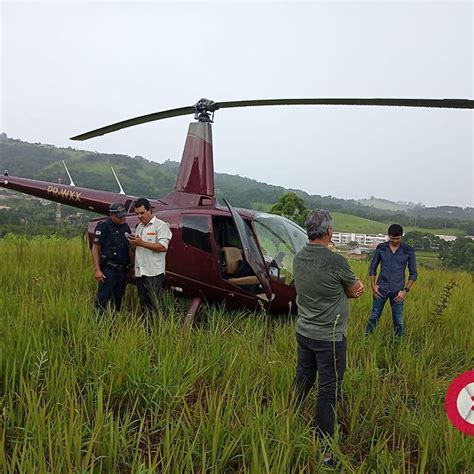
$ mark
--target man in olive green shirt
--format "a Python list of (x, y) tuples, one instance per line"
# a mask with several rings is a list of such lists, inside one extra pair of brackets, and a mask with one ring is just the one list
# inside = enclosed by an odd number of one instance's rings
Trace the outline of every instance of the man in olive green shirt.
[[(326, 210), (315, 210), (310, 213), (305, 224), (309, 241), (295, 257), (293, 267), (297, 296), (298, 316), (296, 327), (298, 359), (295, 378), (293, 384), (298, 402), (302, 402), (312, 387), (319, 371), (319, 389), (314, 422), (318, 434), (323, 436), (333, 436), (336, 400), (341, 394), (341, 386), (346, 364), (346, 340), (349, 310), (348, 298), (358, 298), (363, 292), (364, 286), (355, 276), (345, 258), (331, 251), (327, 247), (332, 238), (332, 218)], [(325, 464), (333, 464), (331, 454), (327, 453)]]

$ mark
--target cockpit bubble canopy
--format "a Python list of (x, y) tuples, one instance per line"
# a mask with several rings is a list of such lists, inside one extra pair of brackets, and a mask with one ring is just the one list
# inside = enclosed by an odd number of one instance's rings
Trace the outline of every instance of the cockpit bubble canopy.
[(266, 262), (271, 266), (276, 264), (279, 270), (279, 280), (286, 284), (293, 284), (293, 261), (294, 257), (303, 247), (308, 241), (306, 232), (300, 226), (286, 218), (280, 216), (263, 213), (258, 213), (254, 221), (255, 229), (260, 246)]

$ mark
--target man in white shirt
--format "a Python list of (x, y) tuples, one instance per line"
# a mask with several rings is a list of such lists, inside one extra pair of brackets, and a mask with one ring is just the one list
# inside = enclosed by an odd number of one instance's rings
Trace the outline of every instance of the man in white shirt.
[(170, 229), (169, 224), (156, 218), (152, 213), (152, 208), (150, 202), (144, 198), (139, 198), (134, 205), (135, 212), (141, 222), (136, 226), (135, 235), (129, 237), (129, 241), (132, 248), (135, 249), (135, 274), (139, 298), (142, 308), (152, 310), (157, 309), (158, 299), (162, 289), (165, 271), (165, 257), (169, 242), (172, 236)]

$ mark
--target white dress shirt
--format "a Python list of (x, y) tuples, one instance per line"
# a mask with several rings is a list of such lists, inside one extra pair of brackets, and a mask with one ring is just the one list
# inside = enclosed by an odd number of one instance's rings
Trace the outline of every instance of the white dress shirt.
[[(166, 252), (160, 251), (154, 251), (137, 245), (135, 253), (135, 277), (148, 276), (156, 276), (165, 273), (165, 256)], [(146, 226), (140, 222), (136, 227), (135, 234), (144, 241), (154, 243), (159, 243), (167, 249), (172, 235), (169, 224), (153, 216)]]

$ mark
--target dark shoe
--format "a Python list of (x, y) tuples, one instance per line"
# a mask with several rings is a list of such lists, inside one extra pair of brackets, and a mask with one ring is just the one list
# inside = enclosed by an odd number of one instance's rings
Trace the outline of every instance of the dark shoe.
[(336, 464), (332, 455), (327, 456), (327, 454), (323, 460), (323, 467), (327, 469), (335, 469), (336, 465)]

